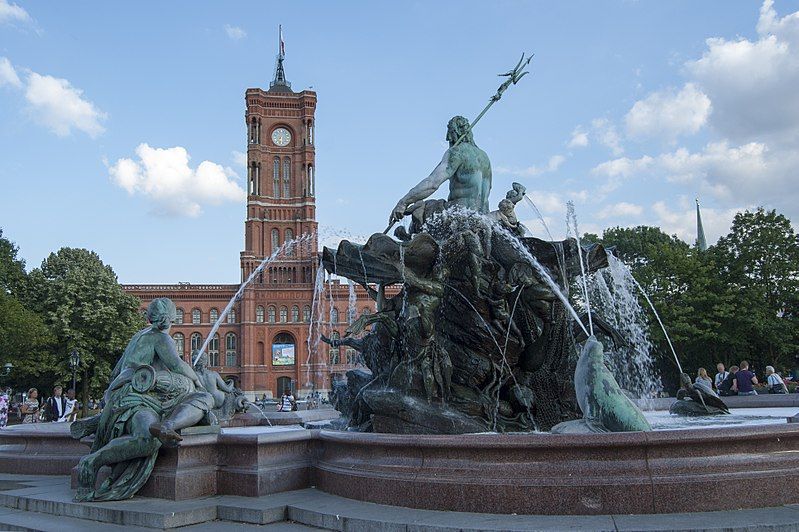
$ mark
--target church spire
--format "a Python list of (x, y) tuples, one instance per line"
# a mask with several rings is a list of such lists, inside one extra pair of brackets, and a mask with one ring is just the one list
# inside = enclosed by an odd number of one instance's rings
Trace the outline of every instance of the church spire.
[(275, 88), (290, 88), (291, 84), (286, 79), (283, 64), (285, 56), (285, 47), (282, 32), (282, 25), (279, 25), (279, 46), (274, 77), (273, 81), (270, 84), (270, 89)]
[(707, 251), (707, 244), (702, 222), (700, 210), (700, 206), (698, 198), (696, 200), (696, 210), (697, 230), (697, 234), (696, 245), (700, 251)]

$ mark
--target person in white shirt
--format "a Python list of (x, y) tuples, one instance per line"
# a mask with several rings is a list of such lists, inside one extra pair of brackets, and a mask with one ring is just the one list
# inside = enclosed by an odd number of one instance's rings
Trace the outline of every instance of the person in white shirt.
[(278, 405), (278, 411), (283, 412), (289, 412), (293, 410), (296, 403), (295, 399), (287, 388), (281, 398)]
[(773, 394), (787, 394), (788, 390), (782, 378), (777, 374), (772, 366), (766, 366), (765, 370), (769, 387), (768, 393)]
[(67, 391), (66, 398), (66, 404), (64, 412), (58, 419), (59, 422), (70, 422), (74, 421), (77, 415), (77, 401), (75, 395), (75, 390), (71, 388)]
[(726, 379), (730, 372), (725, 371), (725, 367), (723, 363), (717, 363), (717, 372), (714, 378), (714, 387), (718, 390), (721, 383)]

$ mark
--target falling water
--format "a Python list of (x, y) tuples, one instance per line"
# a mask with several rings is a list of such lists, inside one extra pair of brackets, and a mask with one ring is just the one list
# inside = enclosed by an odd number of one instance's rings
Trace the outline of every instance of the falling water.
[(586, 277), (586, 272), (583, 259), (583, 252), (580, 239), (577, 220), (573, 202), (568, 200), (567, 205), (567, 216), (566, 220), (568, 229), (570, 219), (573, 226), (575, 239), (576, 239), (578, 256), (581, 272), (581, 277), (585, 302), (586, 311), (588, 318), (590, 336), (594, 335), (590, 303)]
[(516, 249), (522, 254), (539, 274), (544, 281), (558, 298), (560, 299), (575, 321), (588, 336), (589, 334), (585, 327), (579, 318), (575, 310), (552, 277), (546, 269), (515, 236), (511, 234), (502, 226), (495, 224), (494, 229), (495, 233), (504, 237)]
[(489, 231), (502, 238), (518, 251), (535, 270), (564, 306), (575, 321), (588, 336), (588, 331), (582, 323), (573, 307), (566, 296), (547, 270), (531, 253), (522, 243), (518, 237), (512, 234), (506, 228), (483, 215), (467, 209), (455, 207), (435, 214), (432, 218), (426, 221), (424, 229), (435, 237), (435, 233), (456, 234), (463, 229), (464, 222), (478, 227), (478, 231)]
[(214, 324), (209, 334), (193, 359), (192, 365), (196, 364), (200, 357), (216, 334), (219, 328), (234, 305), (243, 295), (245, 289), (264, 269), (266, 265), (276, 260), (278, 256), (291, 249), (301, 243), (306, 242), (311, 238), (310, 234), (306, 233), (293, 240), (287, 240), (284, 244), (280, 246), (269, 256), (264, 259), (250, 274), (246, 280), (242, 283), (237, 291), (220, 314), (217, 320)]
[(357, 297), (355, 289), (355, 285), (353, 281), (347, 278), (349, 292), (348, 297), (347, 320), (348, 324), (352, 324), (356, 318), (357, 314)]
[(548, 236), (550, 241), (555, 241), (542, 214), (535, 204), (529, 196), (525, 194), (524, 198), (526, 201), (532, 208), (536, 214)]
[(260, 412), (262, 416), (267, 422), (270, 427), (273, 426), (271, 422), (264, 412), (261, 407), (258, 406), (258, 405), (251, 401), (246, 401), (247, 409), (249, 409), (249, 407), (253, 407)]
[(633, 281), (649, 305), (663, 332), (674, 358), (679, 371), (683, 372), (681, 365), (666, 329), (654, 305), (646, 292), (636, 279), (630, 274)]
[(648, 399), (658, 394), (662, 389), (652, 358), (654, 347), (649, 336), (649, 324), (644, 311), (639, 302), (634, 279), (624, 263), (608, 253), (609, 267), (598, 271), (590, 279), (589, 287), (595, 310), (626, 341), (628, 345), (615, 345), (605, 351), (608, 366), (621, 387), (639, 398)]
[[(309, 328), (307, 340), (308, 354), (306, 365), (306, 382), (312, 385), (311, 376), (311, 361), (312, 353), (317, 352), (320, 339), (320, 327), (322, 311), (322, 302), (324, 295), (324, 284), (325, 270), (320, 264), (317, 268), (311, 307), (311, 313), (309, 321)], [(316, 331), (314, 334), (314, 326), (316, 326)]]
[(527, 203), (534, 211), (541, 223), (554, 249), (560, 271), (561, 277), (564, 281), (564, 289), (568, 295), (568, 285), (566, 282), (567, 276), (565, 266), (565, 258), (562, 246), (555, 243), (554, 239), (544, 218), (537, 206), (527, 194), (523, 196)]

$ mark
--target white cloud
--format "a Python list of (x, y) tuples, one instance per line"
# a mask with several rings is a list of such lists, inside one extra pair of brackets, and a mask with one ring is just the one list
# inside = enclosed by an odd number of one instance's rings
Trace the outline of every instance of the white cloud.
[(17, 88), (22, 88), (22, 82), (16, 72), (10, 61), (4, 57), (0, 57), (0, 86), (7, 85)]
[(534, 177), (543, 174), (557, 171), (566, 159), (563, 155), (554, 155), (549, 158), (546, 165), (540, 166), (533, 165), (522, 169), (518, 169), (500, 166), (496, 167), (494, 171), (499, 174), (510, 174), (522, 177)]
[(82, 97), (83, 91), (72, 86), (68, 80), (30, 72), (25, 96), (30, 105), (30, 111), (34, 118), (59, 136), (69, 135), (73, 129), (83, 131), (93, 138), (101, 134), (105, 129), (100, 123), (107, 118), (107, 114), (100, 110), (91, 102)]
[(136, 149), (137, 160), (122, 158), (109, 168), (110, 180), (131, 194), (140, 194), (153, 200), (155, 212), (162, 215), (195, 217), (202, 213), (202, 205), (218, 205), (225, 202), (242, 202), (245, 198), (245, 192), (235, 181), (236, 175), (230, 169), (209, 161), (202, 161), (195, 170), (189, 166), (189, 154), (184, 147), (154, 148), (143, 142)]
[(233, 163), (246, 169), (247, 163), (247, 154), (239, 151), (234, 150), (232, 154)]
[[(651, 211), (655, 216), (654, 221), (664, 232), (670, 235), (674, 234), (687, 243), (694, 244), (697, 236), (696, 213), (695, 206), (679, 206), (675, 209), (664, 201), (658, 201), (652, 205)], [(734, 216), (748, 207), (737, 207), (726, 209), (718, 209), (702, 206), (701, 211), (703, 226), (708, 244), (714, 244), (720, 237), (725, 235), (729, 232)]]
[(228, 37), (233, 40), (239, 40), (247, 36), (247, 32), (243, 29), (239, 27), (227, 24), (223, 27)]
[(638, 205), (626, 202), (619, 202), (605, 207), (598, 212), (597, 217), (601, 219), (606, 219), (610, 217), (621, 217), (640, 216), (643, 212), (643, 207)]
[(592, 121), (593, 132), (598, 141), (603, 145), (609, 148), (614, 156), (619, 156), (625, 151), (621, 145), (621, 138), (616, 129), (615, 125), (605, 118), (597, 118)]
[(684, 134), (693, 134), (700, 130), (706, 123), (711, 111), (711, 100), (692, 83), (686, 83), (682, 89), (678, 92), (673, 89), (669, 89), (652, 93), (642, 100), (636, 102), (625, 117), (626, 131), (629, 136), (637, 138), (660, 137), (667, 141), (671, 141)]
[(587, 147), (589, 143), (588, 134), (581, 126), (577, 126), (572, 132), (571, 138), (567, 146), (571, 148), (580, 147)]
[(709, 142), (701, 151), (692, 151), (682, 148), (653, 157), (645, 156), (637, 159), (621, 158), (602, 163), (593, 169), (594, 173), (612, 178), (651, 175), (676, 183), (689, 184), (729, 205), (751, 204), (756, 205), (775, 204), (790, 213), (799, 214), (795, 206), (799, 198), (799, 189), (796, 185), (796, 170), (799, 166), (799, 150), (772, 150), (764, 143), (753, 142), (737, 146), (731, 146), (728, 141)]
[(796, 95), (799, 84), (799, 11), (780, 18), (775, 11), (772, 0), (764, 0), (757, 25), (758, 38), (754, 40), (739, 38), (733, 40), (717, 37), (706, 40), (707, 48), (701, 58), (686, 63), (686, 70), (713, 102), (714, 111), (709, 122), (723, 135), (736, 141), (769, 140), (772, 144), (799, 141), (799, 99)]
[(596, 166), (591, 172), (602, 175), (609, 177), (616, 177), (627, 178), (639, 173), (648, 168), (653, 163), (654, 159), (648, 155), (637, 159), (633, 159), (626, 157), (619, 158), (604, 162)]
[(0, 0), (0, 23), (14, 22), (31, 23), (32, 19), (26, 10), (16, 4), (10, 3), (6, 0)]

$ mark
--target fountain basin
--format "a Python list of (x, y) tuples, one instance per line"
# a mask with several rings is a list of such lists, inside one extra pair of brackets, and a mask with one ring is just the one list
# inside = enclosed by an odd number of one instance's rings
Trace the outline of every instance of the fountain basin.
[(692, 512), (761, 507), (799, 502), (794, 477), (785, 473), (799, 467), (799, 426), (784, 424), (780, 425), (625, 433), (574, 435), (524, 434), (513, 435), (485, 434), (450, 436), (426, 436), (321, 432), (315, 470), (316, 487), (333, 494), (376, 503), (427, 509), (497, 513), (576, 515), (581, 514), (612, 514)]
[[(298, 426), (268, 427), (235, 427), (212, 431), (200, 427), (184, 432), (184, 442), (178, 449), (163, 449), (151, 477), (139, 495), (177, 500), (215, 495), (259, 496), (310, 487), (353, 499), (414, 508), (495, 513), (572, 515), (591, 514), (649, 514), (755, 508), (799, 503), (799, 491), (790, 472), (799, 469), (799, 424), (779, 424), (654, 431), (647, 433), (616, 433), (579, 435), (525, 434), (419, 435), (374, 434), (304, 429)], [(67, 441), (20, 431), (8, 432), (6, 460), (0, 460), (0, 472), (21, 472), (18, 464), (33, 464), (41, 468), (34, 473), (65, 474), (89, 448), (77, 441), (57, 467), (46, 469), (42, 465), (53, 460), (53, 447)]]

